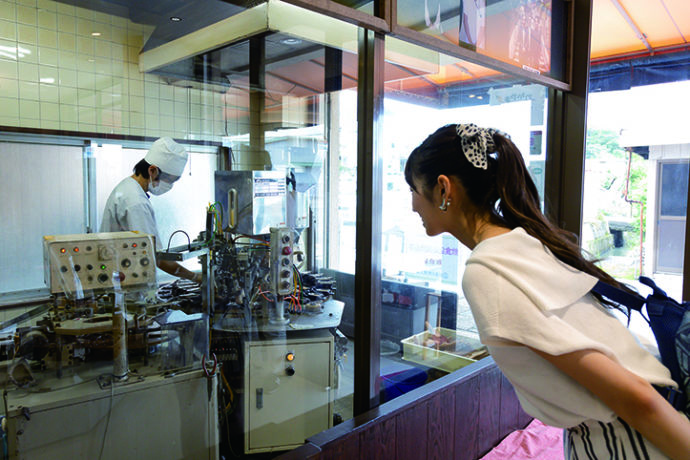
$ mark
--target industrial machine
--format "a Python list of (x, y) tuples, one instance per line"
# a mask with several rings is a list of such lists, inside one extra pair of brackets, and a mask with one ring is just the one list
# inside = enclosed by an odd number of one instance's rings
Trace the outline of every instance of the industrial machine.
[[(208, 312), (203, 310), (199, 286), (187, 283), (196, 300), (166, 298), (156, 284), (155, 243), (150, 235), (132, 232), (44, 236), (44, 268), (46, 281), (52, 299), (0, 323), (0, 372), (4, 373), (4, 449), (11, 458), (97, 458), (101, 459), (140, 458), (218, 458), (216, 370), (206, 366), (208, 351)], [(194, 435), (183, 428), (189, 423), (195, 424)]]
[[(5, 414), (6, 448), (13, 458), (217, 458), (291, 449), (303, 443), (306, 438), (334, 425), (333, 393), (337, 385), (337, 364), (346, 350), (339, 330), (344, 304), (333, 299), (336, 287), (333, 278), (305, 270), (307, 262), (302, 240), (308, 220), (308, 198), (297, 189), (295, 175), (272, 171), (224, 171), (215, 173), (216, 202), (207, 206), (205, 228), (186, 244), (156, 252), (152, 236), (134, 232), (46, 236), (43, 243), (45, 280), (51, 294), (51, 301), (22, 312), (0, 324), (0, 371), (6, 373)], [(199, 259), (202, 269), (202, 285), (181, 280), (158, 286), (155, 274), (156, 260)]]
[(211, 247), (212, 258), (210, 270), (214, 293), (211, 349), (221, 364), (222, 385), (220, 391), (222, 445), (232, 454), (242, 451), (246, 454), (290, 449), (302, 444), (306, 438), (332, 426), (334, 417), (333, 398), (337, 358), (344, 350), (334, 345), (345, 304), (333, 299), (336, 287), (333, 278), (302, 270), (306, 260), (301, 241), (303, 227), (285, 225), (286, 220), (295, 225), (307, 222), (303, 217), (306, 199), (297, 191), (294, 176), (270, 171), (218, 171), (215, 176), (216, 202), (212, 210), (216, 224)]
[(151, 236), (135, 232), (114, 232), (105, 237), (101, 234), (44, 236), (44, 260), (51, 262), (44, 264), (45, 280), (52, 294), (73, 294), (78, 298), (84, 298), (84, 291), (111, 289), (119, 286), (124, 289), (155, 283), (155, 247), (151, 245)]

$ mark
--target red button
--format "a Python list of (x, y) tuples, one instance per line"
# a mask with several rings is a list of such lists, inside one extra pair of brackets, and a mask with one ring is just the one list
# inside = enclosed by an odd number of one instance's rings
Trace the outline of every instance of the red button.
[(282, 250), (282, 254), (285, 255), (290, 255), (292, 252), (292, 248), (290, 247), (284, 247)]

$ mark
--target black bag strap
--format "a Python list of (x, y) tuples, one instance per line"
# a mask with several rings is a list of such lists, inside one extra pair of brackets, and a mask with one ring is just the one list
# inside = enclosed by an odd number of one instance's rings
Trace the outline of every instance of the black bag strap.
[(667, 298), (668, 296), (665, 291), (657, 286), (655, 282), (651, 279), (645, 276), (639, 276), (639, 282), (651, 288), (653, 291), (652, 295), (664, 298)]
[(625, 307), (641, 312), (646, 300), (640, 295), (630, 293), (599, 280), (592, 289), (591, 291), (609, 299)]

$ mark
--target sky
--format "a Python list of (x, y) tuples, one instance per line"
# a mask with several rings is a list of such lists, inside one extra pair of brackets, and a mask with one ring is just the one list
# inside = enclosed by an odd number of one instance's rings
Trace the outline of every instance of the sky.
[(690, 80), (671, 83), (635, 87), (629, 90), (595, 93), (589, 94), (587, 125), (588, 129), (607, 129), (621, 133), (621, 144), (625, 146), (690, 143), (690, 133), (688, 115), (690, 107)]

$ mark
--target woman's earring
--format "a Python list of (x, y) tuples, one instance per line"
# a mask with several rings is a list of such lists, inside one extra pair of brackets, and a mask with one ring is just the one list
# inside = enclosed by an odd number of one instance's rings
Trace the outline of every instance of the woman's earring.
[(451, 203), (450, 199), (447, 200), (444, 196), (444, 198), (442, 204), (439, 208), (442, 211), (447, 211), (448, 207)]

